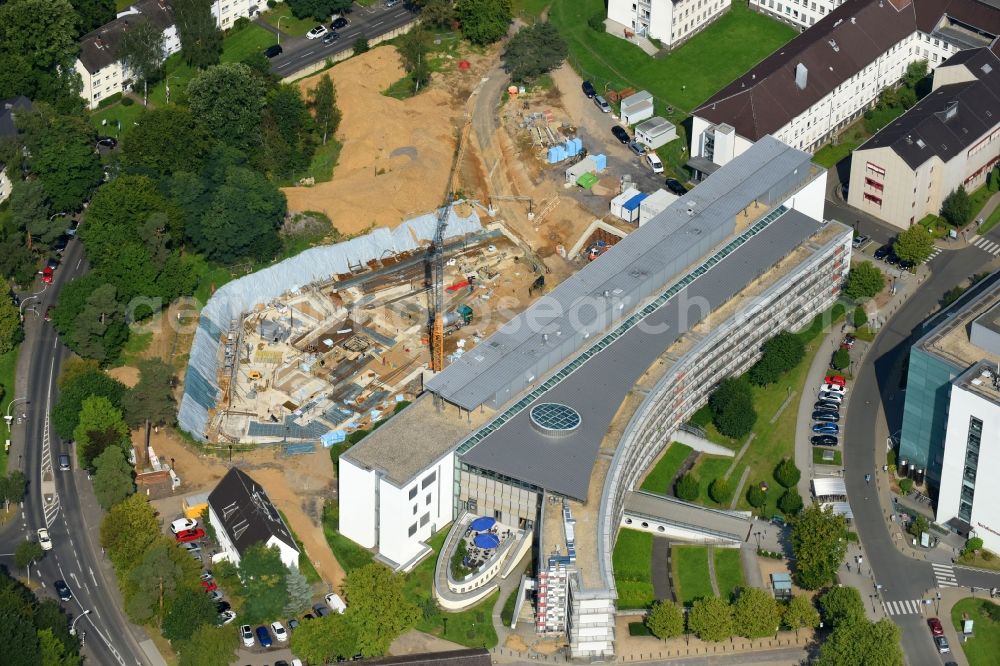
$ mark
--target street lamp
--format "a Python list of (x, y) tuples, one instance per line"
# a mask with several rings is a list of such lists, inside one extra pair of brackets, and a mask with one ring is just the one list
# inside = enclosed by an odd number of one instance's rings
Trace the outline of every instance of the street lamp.
[(27, 401), (27, 397), (21, 397), (19, 398), (15, 398), (10, 401), (7, 408), (5, 417), (4, 418), (8, 428), (9, 433), (11, 430), (11, 426), (13, 418), (10, 413), (11, 408), (14, 403), (23, 401)]
[(76, 617), (71, 624), (69, 632), (71, 636), (76, 636), (75, 626), (78, 621), (83, 617), (89, 614), (92, 611), (89, 609), (83, 611), (83, 613)]
[(757, 544), (757, 549), (760, 550), (760, 542), (761, 532), (757, 530), (754, 534)]
[(290, 18), (290, 15), (283, 15), (277, 19), (276, 27), (277, 37), (277, 42), (280, 46), (280, 21), (286, 18)]
[(873, 614), (877, 614), (876, 603), (875, 605), (875, 600), (877, 596), (876, 594), (870, 594), (870, 598), (872, 605), (873, 610)]
[(935, 598), (936, 610), (935, 614), (938, 615), (940, 614), (940, 609), (941, 593), (938, 591)]

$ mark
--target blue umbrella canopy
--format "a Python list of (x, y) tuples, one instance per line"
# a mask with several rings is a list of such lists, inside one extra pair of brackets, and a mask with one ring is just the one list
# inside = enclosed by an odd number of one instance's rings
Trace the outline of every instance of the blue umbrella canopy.
[(476, 546), (481, 548), (490, 549), (498, 547), (500, 543), (499, 539), (496, 535), (489, 533), (482, 533), (484, 534), (479, 534), (474, 537), (473, 541)]
[(471, 529), (475, 531), (483, 531), (488, 530), (494, 526), (496, 521), (493, 517), (483, 516), (472, 521), (471, 525)]

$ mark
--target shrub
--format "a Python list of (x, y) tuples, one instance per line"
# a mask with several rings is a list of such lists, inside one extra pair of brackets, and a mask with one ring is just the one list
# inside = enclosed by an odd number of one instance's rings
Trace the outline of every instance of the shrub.
[(791, 459), (786, 457), (777, 465), (774, 471), (774, 477), (776, 481), (786, 488), (792, 488), (798, 483), (801, 477), (801, 473), (795, 464)]
[(781, 511), (787, 515), (794, 515), (803, 509), (803, 500), (796, 490), (789, 488), (782, 495), (778, 501), (778, 506)]
[(687, 472), (678, 481), (676, 485), (675, 492), (676, 496), (681, 499), (687, 501), (692, 501), (698, 497), (699, 489), (700, 484), (693, 473)]
[(860, 305), (855, 308), (852, 317), (852, 323), (855, 328), (859, 328), (867, 324), (868, 318), (865, 309)]
[(233, 31), (240, 31), (250, 25), (250, 20), (246, 17), (240, 17), (234, 22), (233, 27)]
[(645, 619), (645, 625), (654, 636), (663, 640), (682, 635), (684, 628), (684, 614), (681, 608), (676, 603), (669, 601), (662, 601), (655, 604)]
[(905, 495), (909, 494), (914, 484), (913, 480), (909, 478), (904, 478), (900, 480), (899, 485), (901, 492)]
[(277, 0), (267, 0), (266, 4), (269, 9), (274, 9), (277, 5)]
[(747, 376), (752, 383), (761, 386), (776, 382), (781, 375), (797, 366), (805, 356), (805, 347), (801, 338), (793, 333), (781, 332), (765, 342), (762, 348), (762, 357), (750, 370)]
[(961, 226), (965, 224), (970, 220), (972, 213), (972, 203), (968, 194), (963, 185), (960, 185), (957, 189), (951, 192), (944, 200), (941, 207), (941, 215), (949, 223), (954, 226)]
[(850, 366), (850, 355), (848, 350), (844, 349), (838, 349), (833, 355), (831, 363), (834, 368), (838, 370), (844, 370)]
[(973, 553), (983, 548), (984, 544), (982, 539), (978, 537), (973, 537), (968, 539), (964, 547), (963, 546), (962, 554)]
[(753, 400), (750, 386), (745, 379), (731, 377), (724, 380), (712, 394), (708, 400), (713, 414), (713, 422), (718, 430), (725, 436), (737, 439), (744, 437), (752, 430), (757, 418), (757, 414), (753, 406)]
[(989, 562), (993, 560), (995, 556), (991, 551), (983, 549), (980, 554), (984, 561)]
[(708, 492), (711, 499), (719, 504), (723, 504), (729, 501), (730, 497), (730, 487), (728, 481), (721, 477), (720, 477), (713, 480), (709, 486)]
[(881, 291), (885, 285), (885, 280), (883, 272), (870, 261), (864, 261), (851, 268), (847, 276), (844, 293), (851, 298), (857, 300), (863, 300), (871, 298)]
[(121, 102), (122, 106), (126, 106), (127, 107), (132, 105), (136, 102), (130, 97), (122, 97)]
[(766, 493), (760, 488), (759, 484), (754, 484), (747, 490), (746, 497), (747, 501), (753, 508), (758, 508), (764, 505), (766, 501)]
[(606, 17), (606, 13), (603, 10), (592, 15), (588, 20), (588, 26), (593, 30), (599, 32), (605, 32), (605, 26), (604, 21)]

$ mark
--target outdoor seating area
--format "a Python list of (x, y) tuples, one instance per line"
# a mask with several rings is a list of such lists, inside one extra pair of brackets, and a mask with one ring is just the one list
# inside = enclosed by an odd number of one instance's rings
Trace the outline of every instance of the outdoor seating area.
[(494, 555), (507, 540), (513, 536), (513, 531), (499, 523), (493, 517), (483, 516), (473, 520), (467, 529), (464, 536), (466, 543), (466, 554), (462, 561), (463, 566), (475, 572), (492, 559)]

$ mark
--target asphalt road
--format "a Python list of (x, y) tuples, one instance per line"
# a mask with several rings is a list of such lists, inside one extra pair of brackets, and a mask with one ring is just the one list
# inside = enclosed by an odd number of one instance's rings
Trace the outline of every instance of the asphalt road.
[[(55, 302), (61, 286), (86, 270), (81, 241), (73, 240), (67, 249), (53, 282), (35, 299), (26, 304), (26, 339), (21, 353), (31, 355), (28, 377), (18, 376), (19, 397), (27, 397), (27, 404), (17, 407), (27, 413), (19, 462), (28, 479), (28, 492), (21, 519), (0, 532), (0, 552), (11, 554), (18, 541), (42, 527), (48, 527), (53, 547), (31, 571), (31, 580), (40, 580), (43, 587), (36, 593), (58, 599), (52, 584), (58, 579), (64, 580), (73, 592), (73, 599), (61, 603), (84, 640), (84, 651), (90, 662), (109, 666), (151, 663), (134, 638), (120, 609), (121, 599), (113, 580), (104, 578), (100, 563), (99, 525), (85, 519), (85, 506), (94, 509), (93, 498), (85, 472), (77, 469), (74, 452), (51, 431), (48, 416), (56, 399), (56, 383), (62, 362), (69, 354), (50, 325), (30, 310), (34, 307), (41, 314)], [(73, 471), (58, 471), (59, 453), (69, 453), (73, 459)], [(6, 564), (13, 569), (13, 559), (5, 556)], [(17, 467), (12, 455), (9, 467)]]
[[(987, 269), (993, 257), (972, 246), (962, 250), (942, 252), (930, 262), (931, 275), (889, 321), (877, 337), (857, 375), (845, 426), (845, 478), (856, 529), (867, 553), (875, 582), (883, 586), (881, 599), (888, 602), (923, 599), (937, 584), (930, 563), (913, 559), (902, 554), (894, 546), (873, 486), (869, 487), (863, 478), (885, 463), (885, 435), (900, 430), (905, 394), (903, 373), (913, 329), (928, 317), (945, 292), (973, 274)], [(904, 649), (910, 666), (939, 666), (947, 660), (937, 653), (926, 624), (926, 615), (898, 615), (891, 618), (902, 628)], [(956, 569), (956, 578), (960, 586), (987, 587), (1000, 584), (1000, 575)], [(877, 592), (873, 584), (872, 588), (860, 590), (866, 602), (870, 602), (869, 596)], [(1000, 233), (994, 233), (992, 240), (1000, 240)], [(886, 430), (879, 429), (883, 418)]]
[(334, 56), (339, 53), (352, 50), (354, 43), (359, 36), (363, 36), (370, 40), (397, 28), (413, 19), (415, 14), (402, 3), (388, 9), (381, 2), (369, 8), (355, 7), (353, 12), (346, 17), (350, 22), (347, 27), (338, 31), (339, 38), (331, 44), (324, 44), (322, 37), (311, 41), (305, 37), (284, 37), (281, 42), (283, 53), (271, 60), (271, 71), (281, 77), (286, 77), (305, 67)]

